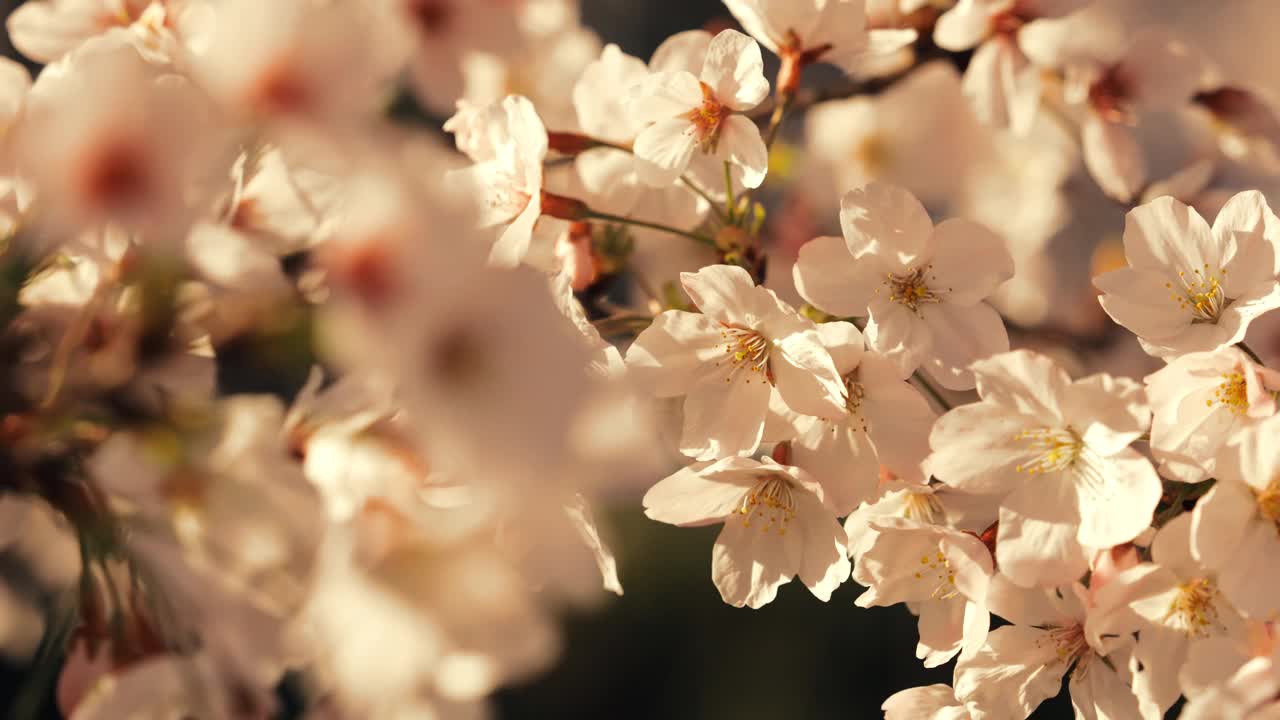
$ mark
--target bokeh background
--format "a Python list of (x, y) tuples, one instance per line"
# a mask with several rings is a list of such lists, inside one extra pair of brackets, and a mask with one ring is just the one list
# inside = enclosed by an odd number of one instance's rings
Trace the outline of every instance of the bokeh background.
[[(880, 717), (880, 702), (895, 691), (922, 684), (951, 681), (950, 665), (927, 672), (914, 657), (915, 620), (903, 606), (862, 610), (852, 604), (862, 588), (848, 582), (824, 605), (797, 582), (783, 587), (777, 601), (758, 611), (727, 607), (710, 580), (710, 553), (718, 528), (680, 529), (648, 521), (640, 511), (638, 497), (620, 497), (606, 514), (611, 517), (625, 595), (565, 617), (565, 649), (560, 663), (550, 673), (496, 695), (496, 711), (499, 718), (661, 718), (668, 720), (727, 718), (742, 720), (785, 718), (857, 720)], [(1280, 42), (1280, 0), (1132, 0), (1114, 3), (1130, 28), (1152, 23), (1169, 25), (1196, 43), (1232, 78), (1280, 93)], [(665, 37), (685, 29), (720, 26), (730, 20), (719, 0), (583, 0), (584, 21), (606, 41), (617, 43), (628, 53), (646, 58)], [(1104, 227), (1115, 233), (1122, 227), (1121, 208), (1084, 209), (1094, 193), (1085, 179), (1079, 190), (1082, 217), (1062, 242), (1088, 247)], [(0, 673), (0, 717), (7, 717), (6, 706), (25, 669), (12, 667)], [(1034, 717), (1048, 720), (1073, 716), (1065, 693), (1042, 706)], [(0, 0), (6, 17), (21, 0)], [(14, 57), (6, 36), (2, 51)]]

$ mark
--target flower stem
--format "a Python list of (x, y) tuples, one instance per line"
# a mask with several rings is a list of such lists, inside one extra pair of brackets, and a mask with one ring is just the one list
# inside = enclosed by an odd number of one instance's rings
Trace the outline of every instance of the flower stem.
[(947, 400), (941, 394), (926, 378), (922, 372), (918, 371), (912, 375), (918, 386), (922, 389), (943, 409), (948, 411), (953, 409), (953, 405)]
[(596, 220), (645, 228), (680, 236), (687, 238), (708, 246), (714, 247), (715, 245), (712, 239), (702, 235), (663, 224), (625, 217), (597, 211), (588, 208), (584, 219)]
[(1264, 365), (1264, 364), (1259, 355), (1253, 350), (1243, 341), (1237, 343), (1237, 347), (1249, 356), (1253, 361), (1259, 365)]
[(790, 109), (795, 99), (795, 92), (785, 92), (780, 94), (778, 101), (774, 109), (767, 129), (765, 135), (765, 143), (767, 148), (771, 150), (786, 114)]
[(736, 208), (737, 202), (735, 197), (733, 188), (731, 166), (727, 160), (723, 162), (724, 174), (727, 197), (726, 204), (728, 222), (733, 225), (736, 221)]
[(686, 175), (680, 177), (680, 181), (701, 198), (707, 202), (722, 222), (728, 222), (729, 218), (724, 209), (720, 207), (720, 204), (711, 197), (708, 192), (703, 189)]

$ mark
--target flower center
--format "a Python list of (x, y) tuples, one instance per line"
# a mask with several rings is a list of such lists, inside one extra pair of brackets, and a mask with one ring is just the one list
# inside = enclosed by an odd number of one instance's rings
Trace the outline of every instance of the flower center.
[(1073, 662), (1080, 661), (1075, 671), (1083, 673), (1087, 668), (1085, 664), (1088, 646), (1081, 624), (1077, 623), (1065, 626), (1046, 626), (1047, 635), (1036, 642), (1038, 647), (1051, 643), (1055, 648), (1055, 652), (1058, 662), (1068, 665)]
[(1023, 442), (1030, 446), (1033, 458), (1015, 467), (1016, 472), (1034, 474), (1057, 472), (1072, 468), (1081, 454), (1085, 444), (1072, 429), (1051, 429), (1045, 428), (1019, 432), (1014, 438), (1016, 442)]
[(751, 383), (750, 374), (759, 374), (765, 382), (772, 382), (769, 361), (770, 342), (758, 332), (748, 329), (725, 326), (721, 332), (725, 359), (715, 363), (716, 367), (729, 366), (725, 381), (730, 382), (743, 371), (747, 372), (746, 382)]
[(890, 301), (902, 304), (914, 312), (918, 312), (921, 305), (941, 302), (940, 298), (928, 287), (928, 279), (936, 279), (927, 275), (932, 266), (928, 265), (914, 269), (903, 275), (887, 274), (883, 284), (888, 287), (890, 293), (889, 297)]
[(908, 492), (903, 501), (902, 516), (910, 519), (933, 524), (942, 513), (942, 507), (940, 502), (933, 493), (925, 492)]
[(723, 122), (730, 114), (729, 109), (719, 102), (712, 89), (706, 83), (701, 83), (703, 101), (701, 105), (687, 113), (684, 117), (690, 121), (697, 136), (699, 145), (703, 152), (709, 154), (715, 152), (720, 136), (720, 129)]
[(869, 431), (865, 416), (861, 412), (861, 407), (865, 392), (865, 388), (850, 375), (844, 378), (844, 382), (846, 401), (846, 408), (850, 415), (849, 423), (865, 432)]
[(1165, 617), (1171, 624), (1189, 635), (1196, 637), (1205, 637), (1209, 635), (1211, 628), (1217, 625), (1218, 615), (1215, 603), (1218, 592), (1215, 581), (1208, 579), (1197, 579), (1179, 585), (1177, 593), (1171, 603)]
[(939, 548), (933, 555), (925, 554), (920, 557), (919, 563), (920, 567), (914, 574), (915, 579), (935, 585), (931, 595), (934, 599), (946, 600), (956, 596), (958, 592), (956, 585), (956, 575), (944, 553)]
[(1215, 390), (1213, 399), (1205, 401), (1207, 406), (1212, 407), (1215, 403), (1228, 407), (1235, 415), (1243, 415), (1248, 411), (1249, 405), (1247, 390), (1247, 384), (1244, 374), (1238, 371), (1234, 371), (1222, 375), (1223, 380)]
[(743, 518), (743, 526), (750, 528), (754, 522), (760, 525), (763, 534), (767, 534), (776, 528), (777, 535), (785, 535), (789, 522), (796, 516), (794, 495), (790, 480), (784, 474), (772, 473), (762, 477), (755, 487), (745, 494), (737, 511)]
[(1222, 311), (1228, 303), (1221, 285), (1220, 277), (1225, 277), (1227, 271), (1220, 267), (1215, 274), (1209, 265), (1205, 264), (1202, 269), (1193, 269), (1189, 275), (1186, 271), (1178, 271), (1179, 281), (1178, 286), (1171, 282), (1165, 284), (1172, 292), (1171, 298), (1178, 304), (1180, 310), (1186, 310), (1192, 314), (1195, 322), (1216, 323)]

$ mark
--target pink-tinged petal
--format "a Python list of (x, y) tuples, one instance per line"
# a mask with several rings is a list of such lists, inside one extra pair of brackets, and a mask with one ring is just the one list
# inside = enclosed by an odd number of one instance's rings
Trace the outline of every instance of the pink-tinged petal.
[[(913, 44), (919, 38), (919, 33), (913, 29), (904, 29), (889, 28), (885, 29), (870, 29), (867, 34), (867, 45), (858, 53), (858, 57), (867, 56), (879, 56), (892, 54)], [(841, 64), (844, 69), (849, 70), (848, 64)], [(852, 6), (857, 3), (845, 3)]]
[(818, 324), (817, 329), (822, 344), (828, 351), (839, 375), (843, 376), (848, 374), (858, 367), (865, 353), (865, 343), (861, 332), (851, 322), (835, 321)]
[(1280, 615), (1280, 573), (1276, 572), (1277, 558), (1280, 558), (1280, 533), (1274, 523), (1255, 516), (1245, 527), (1238, 546), (1234, 550), (1226, 563), (1217, 566), (1219, 587), (1224, 596), (1245, 616), (1254, 619), (1270, 619)]
[(1095, 547), (1108, 547), (1130, 541), (1149, 527), (1162, 493), (1162, 485), (1154, 469), (1147, 459), (1132, 449), (1127, 449), (1109, 458), (1096, 458), (1088, 451), (1075, 463), (1075, 477), (1080, 516), (1079, 539), (1081, 543)]
[(708, 32), (701, 30), (690, 30), (677, 33), (668, 38), (659, 46), (650, 59), (649, 68), (651, 72), (687, 72), (696, 78), (701, 72), (709, 46), (713, 36)]
[(1056, 587), (1072, 583), (1088, 570), (1088, 559), (1077, 537), (1082, 520), (1076, 484), (1059, 473), (1036, 478), (1007, 497), (1000, 510), (996, 553), (999, 569), (1015, 583), (1027, 587), (1035, 586)]
[(764, 378), (741, 371), (727, 381), (716, 377), (705, 379), (690, 389), (684, 404), (684, 424), (680, 447), (682, 453), (699, 460), (709, 460), (730, 455), (751, 455), (757, 450), (763, 435), (764, 424), (768, 411), (771, 388)]
[(1149, 30), (1138, 34), (1119, 64), (1118, 71), (1127, 83), (1131, 101), (1144, 108), (1163, 110), (1176, 110), (1187, 104), (1203, 79), (1204, 62), (1195, 49), (1159, 30)]
[(1062, 604), (1056, 596), (1056, 591), (1038, 587), (1025, 587), (1014, 584), (1007, 576), (998, 572), (991, 577), (987, 595), (987, 605), (991, 613), (1015, 625), (1026, 626), (1062, 625), (1072, 619), (1071, 613), (1064, 613)]
[(626, 356), (629, 377), (658, 397), (670, 397), (687, 394), (696, 381), (715, 371), (714, 362), (724, 356), (722, 326), (717, 321), (704, 315), (673, 310), (662, 313), (640, 334), (627, 351)]
[(802, 540), (800, 561), (797, 574), (813, 595), (824, 602), (829, 601), (834, 590), (850, 577), (851, 567), (847, 550), (847, 538), (844, 530), (830, 509), (816, 496), (807, 492), (799, 492), (796, 498), (796, 517), (787, 525), (787, 534), (798, 534)]
[(832, 360), (815, 329), (777, 339), (770, 354), (770, 368), (773, 372), (775, 385), (784, 402), (793, 410), (802, 414), (828, 418), (837, 418), (845, 415), (844, 386)]
[(92, 12), (60, 12), (54, 2), (28, 2), (18, 6), (9, 17), (6, 24), (8, 34), (14, 47), (26, 57), (41, 64), (53, 62), (76, 47), (85, 40), (103, 31), (99, 24), (97, 14)]
[(927, 251), (933, 230), (933, 224), (925, 208), (908, 190), (876, 181), (845, 193), (841, 201), (841, 224), (849, 250), (855, 258), (865, 253), (874, 252), (879, 253), (890, 266), (886, 269), (893, 272), (901, 272)]
[(682, 116), (703, 104), (703, 96), (700, 84), (695, 75), (685, 72), (658, 72), (648, 76), (631, 89), (631, 111), (634, 121), (641, 123), (659, 122)]
[(989, 634), (986, 645), (971, 658), (962, 658), (955, 669), (955, 690), (957, 697), (964, 702), (975, 718), (1026, 718), (1045, 700), (1058, 695), (1068, 664), (1058, 659), (1056, 646), (1046, 630), (1015, 625), (998, 628)]
[(922, 365), (939, 384), (950, 390), (966, 390), (975, 387), (976, 380), (971, 367), (974, 363), (1009, 350), (1008, 333), (1000, 316), (989, 304), (981, 303), (967, 307), (955, 306), (948, 302), (922, 306), (923, 320), (931, 335), (931, 352)]
[(1191, 312), (1180, 307), (1179, 301), (1165, 276), (1146, 270), (1123, 268), (1094, 277), (1094, 284), (1103, 294), (1099, 299), (1099, 303), (1107, 314), (1116, 322), (1140, 337), (1160, 341), (1174, 337), (1183, 332), (1190, 326), (1194, 317)]
[(989, 4), (980, 0), (960, 0), (957, 4), (940, 17), (935, 25), (933, 38), (935, 43), (941, 48), (952, 51), (962, 51), (974, 48), (989, 36), (991, 25), (991, 10)]
[(1103, 191), (1110, 197), (1120, 202), (1128, 203), (1141, 191), (1148, 178), (1148, 170), (1144, 154), (1133, 133), (1128, 127), (1106, 121), (1094, 113), (1088, 113), (1081, 129), (1081, 141), (1085, 163), (1091, 175)]
[(818, 237), (803, 245), (792, 271), (797, 290), (805, 300), (822, 311), (840, 317), (861, 317), (867, 315), (867, 307), (882, 279), (882, 272), (878, 270), (879, 265), (871, 255), (855, 261), (844, 239), (833, 237)]
[(918, 720), (925, 718), (932, 720), (969, 720), (969, 714), (956, 699), (954, 692), (950, 686), (943, 684), (937, 684), (928, 686), (912, 688), (898, 692), (886, 699), (881, 708), (885, 715), (885, 720)]
[(1060, 424), (1062, 417), (1060, 403), (1071, 382), (1066, 372), (1047, 356), (1027, 350), (1017, 350), (997, 355), (974, 364), (973, 369), (979, 394), (984, 400), (1006, 408), (1008, 412), (1018, 413), (1038, 418), (1046, 425)]
[(789, 582), (796, 574), (802, 553), (803, 539), (798, 531), (779, 534), (776, 527), (766, 527), (764, 522), (743, 516), (729, 519), (718, 537), (712, 554), (712, 578), (724, 601), (735, 607), (759, 608), (771, 602), (776, 596), (778, 588)]
[(757, 188), (763, 183), (768, 171), (768, 150), (761, 135), (759, 127), (744, 115), (731, 115), (723, 120), (720, 129), (720, 136), (717, 154), (725, 156), (728, 161), (742, 168), (743, 172), (741, 183), (748, 188)]
[(630, 215), (636, 207), (641, 195), (647, 188), (638, 182), (635, 157), (611, 148), (597, 148), (581, 153), (575, 158), (574, 167), (578, 178), (587, 192), (590, 205), (595, 209), (625, 216)]
[(686, 170), (697, 146), (696, 130), (688, 119), (673, 118), (656, 122), (642, 133), (635, 142), (636, 169), (642, 181), (654, 187), (666, 187), (675, 182)]
[(1152, 560), (1163, 567), (1167, 568), (1181, 577), (1193, 577), (1202, 567), (1191, 552), (1192, 534), (1192, 513), (1184, 513), (1177, 516), (1161, 527), (1151, 545)]
[(903, 376), (909, 376), (925, 361), (932, 349), (932, 336), (928, 326), (919, 315), (903, 305), (878, 296), (869, 304), (869, 316), (865, 332), (868, 349), (875, 351), (894, 363)]
[(1194, 209), (1171, 197), (1162, 197), (1131, 210), (1126, 217), (1124, 240), (1126, 258), (1132, 268), (1164, 273), (1184, 271), (1189, 274), (1196, 270), (1203, 270), (1205, 265), (1215, 268), (1222, 266), (1226, 251), (1234, 252), (1226, 238), (1215, 239), (1213, 231), (1208, 224)]
[(1014, 439), (1020, 433), (1028, 428), (1033, 418), (1012, 413), (1006, 408), (985, 402), (957, 407), (940, 417), (933, 427), (930, 438), (933, 453), (927, 461), (929, 470), (942, 482), (965, 492), (983, 494), (1001, 494), (1012, 490), (1028, 480), (1016, 468), (1031, 457), (1030, 448)]
[(687, 294), (702, 313), (721, 322), (746, 328), (757, 328), (772, 316), (783, 312), (775, 296), (763, 288), (758, 288), (746, 270), (737, 266), (718, 264), (704, 267), (696, 272), (681, 273), (681, 284)]
[(1097, 374), (1073, 382), (1068, 392), (1062, 396), (1062, 413), (1068, 425), (1077, 429), (1087, 446), (1100, 455), (1109, 456), (1128, 446), (1146, 432), (1150, 425), (1151, 414), (1147, 404), (1143, 385), (1126, 378), (1117, 378), (1104, 374)]
[(873, 498), (878, 490), (880, 466), (876, 452), (866, 433), (852, 421), (825, 422), (819, 420), (804, 434), (799, 437), (792, 446), (793, 462), (807, 471), (822, 485), (826, 499), (837, 515), (846, 516), (864, 502)]
[(777, 53), (780, 47), (787, 43), (786, 31), (792, 28), (792, 23), (806, 20), (803, 13), (813, 16), (817, 15), (811, 7), (807, 7), (802, 3), (794, 3), (775, 5), (757, 0), (725, 0), (725, 6), (748, 34), (752, 36), (772, 52)]
[(924, 668), (933, 668), (944, 664), (960, 652), (963, 639), (965, 610), (968, 605), (962, 598), (957, 597), (942, 601), (926, 601), (920, 605), (918, 627), (919, 640), (916, 651), (916, 658), (923, 660)]
[(1217, 243), (1224, 247), (1235, 246), (1235, 254), (1224, 258), (1224, 272), (1221, 279), (1225, 295), (1230, 298), (1237, 298), (1264, 284), (1275, 284), (1278, 258), (1276, 243), (1280, 238), (1280, 221), (1270, 209), (1264, 196), (1259, 191), (1246, 191), (1231, 197), (1220, 210), (1214, 222), (1212, 232)]
[(759, 45), (753, 38), (731, 29), (722, 31), (714, 37), (708, 47), (706, 59), (700, 75), (700, 81), (712, 88), (717, 99), (732, 110), (742, 112), (750, 110), (760, 104), (769, 93), (769, 84), (764, 75), (762, 54)]
[(1091, 658), (1088, 672), (1072, 672), (1068, 684), (1069, 691), (1076, 717), (1085, 720), (1106, 720), (1124, 718), (1147, 720), (1158, 720), (1161, 716), (1157, 709), (1141, 710), (1137, 699), (1129, 685), (1117, 672), (1096, 658)]
[(944, 221), (935, 228), (932, 237), (933, 251), (928, 273), (930, 288), (943, 295), (948, 303), (959, 305), (973, 305), (992, 295), (1001, 284), (1013, 277), (1014, 263), (1005, 240), (983, 225), (968, 220), (956, 218)]
[(1256, 502), (1251, 492), (1243, 483), (1224, 481), (1217, 483), (1197, 504), (1192, 514), (1192, 554), (1203, 565), (1210, 568), (1220, 568), (1233, 563), (1246, 534), (1249, 524), (1256, 515)]
[(513, 267), (520, 263), (528, 254), (533, 237), (534, 227), (541, 215), (541, 203), (531, 199), (517, 217), (501, 233), (490, 254), (490, 262), (500, 267)]
[(997, 35), (979, 47), (965, 72), (962, 84), (963, 93), (969, 97), (975, 114), (984, 124), (998, 128), (1008, 128), (1018, 135), (1025, 135), (1030, 132), (1039, 107), (1041, 91), (1040, 69), (1031, 63), (1012, 38)]
[(905, 482), (923, 482), (926, 478), (922, 468), (925, 459), (929, 454), (929, 435), (937, 417), (922, 394), (908, 383), (896, 377), (897, 367), (875, 355), (867, 357), (858, 375), (864, 392), (860, 409), (866, 421), (868, 432), (874, 443), (879, 462)]
[(746, 494), (756, 481), (744, 474), (725, 473), (709, 476), (708, 471), (714, 471), (725, 465), (725, 460), (708, 465), (696, 465), (682, 469), (655, 484), (644, 496), (643, 501), (646, 516), (657, 521), (684, 527), (700, 526), (726, 521), (733, 522)]
[(990, 631), (991, 614), (983, 604), (975, 602), (966, 602), (964, 615), (962, 636), (963, 656), (967, 658), (974, 656), (985, 643)]

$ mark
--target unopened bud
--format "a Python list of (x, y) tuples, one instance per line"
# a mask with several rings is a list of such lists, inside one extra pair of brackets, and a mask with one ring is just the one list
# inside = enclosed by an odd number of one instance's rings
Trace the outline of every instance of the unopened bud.
[(750, 246), (753, 242), (751, 237), (744, 229), (734, 226), (726, 226), (719, 231), (715, 237), (715, 243), (718, 249), (726, 253), (735, 252), (739, 252)]

